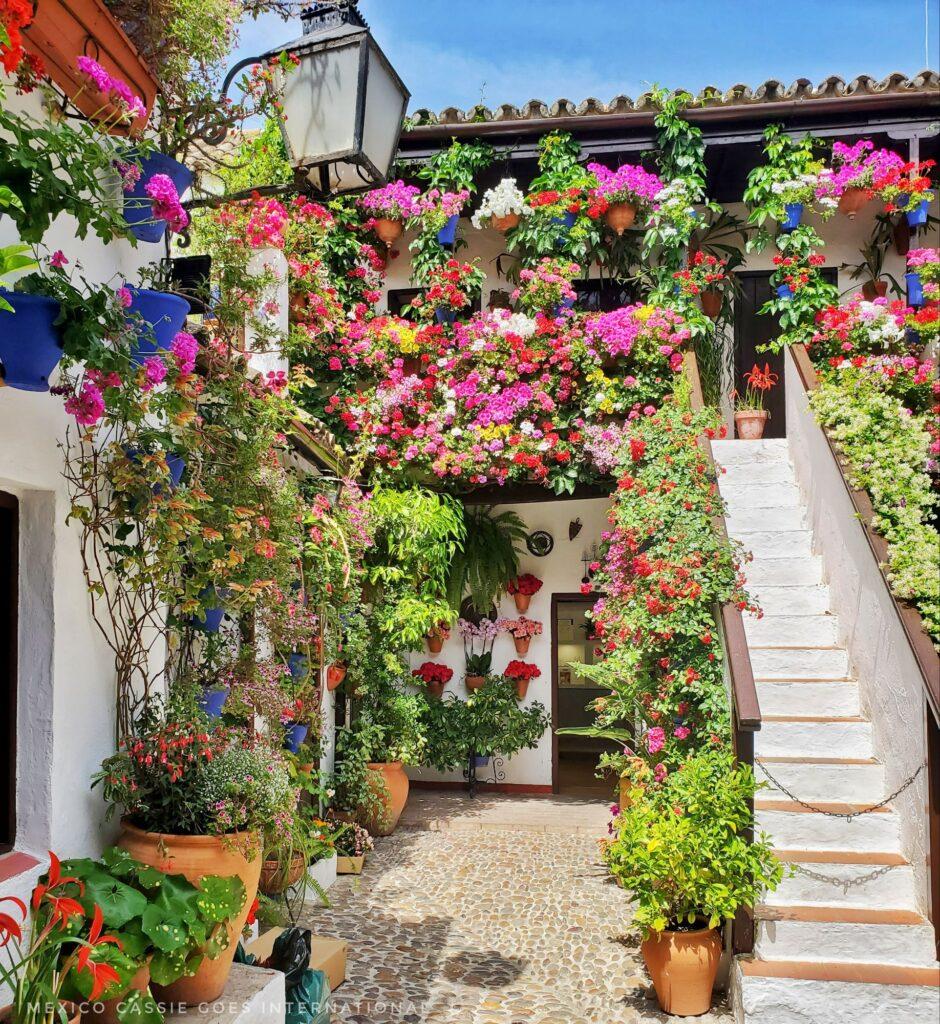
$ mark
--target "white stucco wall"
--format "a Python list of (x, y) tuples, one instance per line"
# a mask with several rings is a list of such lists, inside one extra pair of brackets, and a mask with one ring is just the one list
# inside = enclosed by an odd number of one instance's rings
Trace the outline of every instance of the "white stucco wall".
[[(888, 590), (825, 439), (811, 411), (791, 353), (786, 354), (788, 440), (796, 476), (808, 508), (809, 524), (823, 564), (833, 607), (849, 653), (851, 667), (858, 678), (863, 712), (872, 722), (875, 756), (885, 765), (886, 793), (891, 793), (913, 775), (926, 758), (925, 703), (921, 675)], [(901, 823), (902, 847), (914, 873), (918, 897), (925, 914), (929, 907), (928, 850), (928, 784), (925, 770), (913, 785), (893, 801)]]
[[(531, 573), (543, 581), (543, 586), (533, 598), (525, 616), (543, 623), (543, 635), (532, 639), (528, 654), (521, 659), (540, 668), (542, 676), (531, 681), (523, 706), (539, 701), (551, 712), (552, 679), (551, 666), (552, 637), (551, 602), (553, 594), (578, 594), (584, 570), (581, 554), (600, 542), (601, 534), (607, 527), (608, 498), (549, 500), (533, 503), (500, 505), (498, 511), (513, 510), (525, 521), (528, 531), (546, 530), (554, 537), (553, 551), (545, 557), (534, 557), (525, 549), (520, 559), (520, 573)], [(551, 787), (551, 730), (546, 730), (537, 748), (520, 752), (506, 763), (506, 785)], [(465, 700), (463, 643), (455, 627), (440, 655), (430, 655), (426, 649), (411, 656), (412, 668), (428, 660), (452, 667), (454, 675), (446, 690)], [(493, 672), (500, 673), (511, 660), (518, 658), (512, 639), (508, 634), (500, 633), (493, 648)], [(436, 781), (461, 781), (461, 772), (439, 773), (430, 769), (408, 769), (412, 779)], [(498, 610), (501, 617), (518, 618), (513, 598), (507, 595), (500, 602)], [(583, 522), (582, 530), (575, 540), (568, 540), (568, 523), (578, 518)], [(483, 779), (491, 777), (491, 770), (480, 772)]]

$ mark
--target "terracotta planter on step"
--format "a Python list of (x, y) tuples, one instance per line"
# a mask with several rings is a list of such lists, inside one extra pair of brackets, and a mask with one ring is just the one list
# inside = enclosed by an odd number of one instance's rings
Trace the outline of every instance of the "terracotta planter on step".
[(465, 684), (467, 689), (471, 691), (477, 690), (483, 686), (485, 682), (485, 677), (481, 675), (465, 675)]
[(864, 283), (861, 290), (864, 298), (868, 301), (873, 301), (879, 297), (885, 297), (887, 290), (887, 282), (882, 280), (869, 280)]
[(382, 810), (362, 823), (372, 836), (388, 836), (394, 832), (407, 801), (409, 792), (409, 780), (400, 761), (390, 763), (369, 763), (367, 767), (372, 774), (369, 785), (382, 802)]
[(734, 416), (737, 438), (744, 440), (754, 440), (762, 437), (769, 414), (766, 410), (745, 410), (736, 412)]
[(711, 1006), (712, 992), (722, 951), (722, 942), (715, 929), (704, 928), (687, 932), (667, 931), (653, 935), (642, 943), (641, 951), (655, 988), (658, 1001), (663, 1012), (677, 1016), (699, 1016), (705, 1014)]
[(519, 214), (511, 213), (501, 217), (492, 217), (490, 223), (491, 227), (504, 234), (518, 226), (520, 222), (521, 218)]
[(605, 220), (608, 226), (620, 236), (634, 223), (637, 211), (634, 205), (626, 203), (613, 203), (605, 213)]
[(361, 855), (357, 857), (349, 857), (337, 855), (337, 875), (358, 875), (362, 873), (365, 859), (365, 855)]
[(531, 595), (519, 593), (513, 595), (516, 610), (521, 613), (528, 611), (531, 600)]
[(298, 882), (303, 875), (306, 867), (306, 857), (302, 854), (294, 854), (289, 865), (285, 865), (277, 859), (267, 859), (262, 862), (259, 884), (259, 890), (267, 896), (276, 896), (281, 894)]
[(520, 638), (514, 637), (514, 644), (516, 653), (521, 656), (527, 655), (531, 641), (531, 637)]
[(89, 1004), (82, 1020), (87, 1024), (119, 1024), (118, 1010), (131, 991), (146, 992), (150, 982), (150, 968), (149, 962), (141, 967), (131, 980), (129, 991), (119, 998), (102, 1002), (102, 1011), (96, 1011), (93, 1007), (100, 1004)]
[(327, 674), (327, 690), (334, 691), (344, 680), (347, 673), (347, 666), (341, 662), (336, 662), (328, 667)]
[(848, 188), (842, 195), (839, 200), (838, 207), (839, 212), (844, 214), (850, 219), (854, 219), (859, 211), (869, 202), (870, 197), (867, 191), (859, 188)]
[(713, 320), (717, 320), (721, 313), (723, 302), (723, 297), (720, 291), (707, 290), (701, 292), (699, 297), (702, 309), (706, 316)]
[(389, 246), (393, 245), (402, 236), (404, 226), (402, 221), (385, 218), (375, 219), (374, 228), (376, 234), (382, 242)]
[(240, 913), (228, 925), (229, 945), (215, 960), (205, 959), (192, 977), (183, 977), (166, 988), (154, 986), (155, 997), (166, 1002), (193, 1004), (214, 1001), (222, 994), (229, 976), (239, 936), (257, 892), (262, 863), (259, 837), (252, 833), (235, 834), (224, 839), (213, 836), (184, 836), (146, 832), (124, 821), (118, 846), (128, 851), (138, 861), (169, 874), (181, 874), (197, 887), (204, 876), (215, 875), (224, 877), (239, 876), (245, 888), (246, 898)]

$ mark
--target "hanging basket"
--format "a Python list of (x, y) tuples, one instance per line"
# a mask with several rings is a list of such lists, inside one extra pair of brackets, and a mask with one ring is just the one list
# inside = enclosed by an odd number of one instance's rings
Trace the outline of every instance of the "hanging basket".
[(162, 241), (167, 229), (166, 221), (154, 218), (151, 199), (145, 187), (156, 174), (163, 174), (171, 179), (181, 199), (192, 184), (194, 175), (185, 165), (164, 154), (156, 153), (140, 158), (131, 152), (130, 159), (139, 159), (141, 166), (141, 174), (131, 191), (125, 194), (123, 216), (137, 240), (155, 243)]
[(859, 211), (871, 200), (869, 194), (866, 190), (857, 188), (847, 188), (841, 196), (838, 203), (838, 210), (850, 219), (854, 219)]
[(54, 324), (60, 313), (59, 302), (45, 296), (21, 294), (0, 289), (0, 295), (15, 311), (0, 310), (0, 361), (3, 367), (4, 384), (15, 389), (38, 392), (49, 391), (49, 378), (63, 356), (60, 328)]
[(401, 220), (386, 218), (379, 218), (374, 221), (373, 227), (377, 236), (385, 245), (390, 247), (403, 235), (404, 225)]
[(186, 299), (178, 295), (146, 289), (130, 288), (131, 302), (125, 317), (136, 333), (136, 338), (132, 346), (132, 359), (140, 365), (147, 357), (169, 349), (174, 338), (184, 325), (189, 311), (189, 304)]
[(511, 213), (501, 217), (492, 216), (490, 220), (490, 226), (501, 233), (505, 234), (519, 225), (521, 218), (520, 214)]
[(608, 208), (605, 214), (605, 222), (619, 237), (632, 226), (636, 217), (637, 210), (634, 205), (627, 203), (615, 203)]

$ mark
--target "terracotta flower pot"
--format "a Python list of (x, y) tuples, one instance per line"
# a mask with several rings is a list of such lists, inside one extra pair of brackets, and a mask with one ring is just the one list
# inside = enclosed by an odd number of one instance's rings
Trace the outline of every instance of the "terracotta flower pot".
[(636, 207), (627, 203), (615, 203), (610, 206), (605, 214), (605, 220), (608, 226), (620, 237), (625, 230), (632, 226), (636, 217)]
[(839, 200), (838, 207), (839, 212), (843, 213), (850, 219), (854, 219), (857, 214), (869, 201), (870, 197), (867, 191), (859, 188), (848, 188), (842, 195)]
[(442, 650), (444, 641), (442, 637), (437, 635), (429, 635), (426, 640), (428, 651), (433, 654), (439, 654)]
[(334, 691), (344, 680), (347, 673), (347, 666), (341, 662), (336, 662), (328, 667), (327, 674), (327, 690)]
[(715, 929), (703, 928), (698, 930), (685, 932), (665, 931), (646, 939), (641, 946), (641, 952), (654, 985), (660, 1006), (665, 1013), (680, 1016), (700, 1016), (710, 1009), (713, 988), (722, 950), (722, 943)]
[(224, 839), (213, 836), (182, 836), (147, 832), (124, 821), (118, 846), (128, 851), (138, 861), (169, 874), (182, 874), (197, 887), (201, 879), (209, 875), (227, 877), (238, 876), (244, 885), (247, 896), (240, 912), (228, 925), (229, 945), (215, 960), (205, 959), (192, 977), (182, 977), (167, 988), (154, 986), (156, 997), (168, 1002), (194, 1004), (213, 1001), (221, 995), (229, 976), (238, 940), (257, 892), (262, 863), (259, 837), (253, 833), (235, 834)]
[(259, 883), (259, 888), (262, 893), (269, 896), (280, 895), (298, 882), (303, 875), (306, 867), (306, 859), (302, 853), (298, 853), (293, 856), (289, 865), (285, 865), (276, 858), (264, 860), (262, 864)]
[(337, 855), (337, 875), (358, 875), (362, 873), (365, 859), (365, 855), (354, 857), (349, 857)]
[(465, 684), (467, 689), (471, 691), (477, 690), (483, 686), (486, 678), (482, 675), (465, 675)]
[[(99, 1004), (91, 1003), (87, 1006), (83, 1020), (87, 1024), (92, 1021), (96, 1024), (119, 1024), (118, 1012), (119, 1008), (131, 991), (145, 992), (150, 984), (150, 967), (148, 962), (140, 967), (132, 979), (130, 985), (130, 990), (119, 998), (105, 1001)], [(103, 1006), (100, 1011), (94, 1010), (97, 1005)]]
[(517, 611), (524, 614), (529, 608), (532, 595), (517, 593), (513, 595), (513, 597)]
[(701, 292), (699, 297), (702, 309), (706, 316), (713, 320), (717, 320), (720, 315), (723, 303), (723, 297), (720, 291), (707, 290)]
[(489, 224), (496, 230), (504, 234), (518, 226), (521, 219), (520, 215), (515, 213), (511, 213), (501, 217), (492, 217)]
[(868, 301), (873, 301), (878, 297), (885, 297), (887, 290), (887, 281), (879, 280), (871, 280), (864, 282), (861, 289), (863, 297)]
[(441, 699), (446, 687), (446, 683), (442, 681), (434, 681), (426, 683), (426, 685), (429, 696), (435, 699)]
[(521, 656), (527, 655), (531, 641), (531, 637), (526, 637), (522, 638), (514, 637), (513, 639), (516, 653)]
[(899, 256), (905, 256), (909, 253), (911, 238), (911, 227), (908, 223), (906, 218), (902, 216), (899, 220), (892, 225), (892, 234), (895, 250)]
[(767, 410), (743, 410), (735, 412), (734, 417), (737, 435), (738, 439), (752, 440), (761, 438), (768, 418)]
[[(61, 1004), (67, 1011), (74, 1014), (69, 1017), (68, 1024), (80, 1024), (82, 1017), (82, 1010), (70, 1003), (63, 1003)], [(0, 1009), (0, 1024), (9, 1024), (12, 1020), (12, 1006), (8, 1006)]]
[(375, 220), (374, 227), (375, 232), (379, 239), (388, 246), (392, 245), (402, 236), (404, 226), (402, 221), (385, 218), (379, 218)]
[(363, 823), (372, 836), (388, 836), (394, 832), (407, 801), (409, 792), (409, 780), (400, 761), (391, 763), (369, 763), (367, 766), (372, 775), (368, 783), (382, 802), (382, 811), (368, 817)]
[(526, 696), (530, 680), (526, 679), (514, 679), (513, 683), (518, 701), (522, 701)]

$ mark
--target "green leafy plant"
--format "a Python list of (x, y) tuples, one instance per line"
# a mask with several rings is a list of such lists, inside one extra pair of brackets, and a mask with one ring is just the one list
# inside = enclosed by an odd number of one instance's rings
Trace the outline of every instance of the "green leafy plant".
[(464, 508), (465, 535), (461, 547), (455, 552), (450, 564), (447, 585), (447, 597), (452, 609), (459, 609), (464, 596), (468, 594), (473, 607), (482, 614), (491, 608), (504, 591), (507, 583), (518, 575), (519, 563), (519, 549), (527, 535), (526, 525), (516, 512), (508, 510), (500, 512), (489, 506), (473, 505)]
[[(29, 246), (16, 244), (0, 248), (0, 284), (9, 275), (18, 271), (34, 269), (38, 264), (31, 254)], [(13, 307), (4, 299), (0, 296), (0, 310), (9, 312), (13, 312)]]
[(495, 152), (489, 144), (472, 141), (464, 143), (454, 139), (449, 147), (438, 152), (418, 169), (416, 176), (419, 180), (427, 183), (428, 188), (454, 192), (466, 190), (472, 193), (476, 191), (476, 178), (491, 165), (495, 157)]

